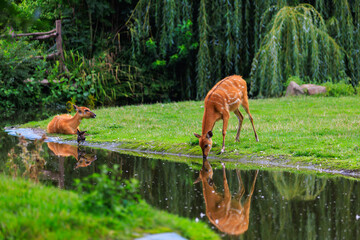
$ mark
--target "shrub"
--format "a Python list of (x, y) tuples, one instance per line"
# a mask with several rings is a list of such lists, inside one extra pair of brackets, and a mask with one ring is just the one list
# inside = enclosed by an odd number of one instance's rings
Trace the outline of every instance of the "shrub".
[(297, 83), (299, 85), (305, 84), (305, 83), (300, 77), (296, 76), (293, 76), (289, 77), (284, 85), (285, 90), (289, 85), (291, 81), (293, 81)]
[(43, 79), (45, 75), (47, 64), (44, 60), (34, 58), (33, 56), (41, 55), (41, 51), (38, 47), (37, 42), (32, 42), (30, 43), (25, 40), (13, 41), (15, 40), (0, 40), (0, 111), (7, 114), (10, 114), (18, 108), (27, 108), (31, 106), (42, 104), (42, 95), (44, 86), (41, 85), (39, 81)]
[(327, 82), (321, 85), (324, 86), (325, 86), (327, 90), (325, 94), (325, 96), (332, 96), (336, 97), (343, 96), (350, 96), (355, 94), (354, 89), (351, 84), (348, 84), (344, 82), (346, 81), (341, 81), (338, 83)]
[[(349, 79), (343, 80), (337, 83), (333, 83), (329, 78), (327, 82), (321, 84), (321, 85), (326, 87), (326, 91), (327, 90), (325, 94), (322, 95), (327, 96), (332, 96), (336, 97), (343, 96), (351, 96), (355, 94), (355, 90), (349, 82), (351, 81)], [(312, 81), (308, 79), (303, 79), (297, 76), (293, 76), (289, 77), (284, 85), (286, 90), (291, 81), (295, 82), (299, 85), (305, 84), (307, 83), (311, 83)], [(357, 88), (357, 93), (359, 93), (360, 87), (360, 86), (358, 87)]]
[(88, 211), (98, 214), (112, 215), (122, 217), (126, 217), (125, 210), (128, 205), (134, 205), (138, 203), (140, 199), (140, 195), (138, 193), (138, 182), (136, 179), (124, 180), (120, 180), (121, 172), (118, 165), (114, 165), (112, 170), (104, 165), (100, 167), (101, 171), (100, 173), (95, 173), (81, 180), (77, 179), (75, 180), (75, 184), (79, 193), (83, 195), (82, 202), (82, 206)]
[(59, 102), (66, 102), (71, 99), (79, 104), (92, 106), (95, 105), (105, 105), (124, 104), (132, 101), (133, 98), (136, 97), (136, 85), (127, 72), (131, 67), (119, 64), (114, 61), (115, 55), (104, 52), (98, 56), (91, 59), (87, 59), (83, 55), (76, 51), (64, 51), (64, 63), (68, 70), (68, 73), (61, 73), (57, 72), (58, 66), (53, 66), (54, 70), (49, 79), (53, 80), (53, 84), (51, 86), (51, 90), (61, 94), (57, 100)]

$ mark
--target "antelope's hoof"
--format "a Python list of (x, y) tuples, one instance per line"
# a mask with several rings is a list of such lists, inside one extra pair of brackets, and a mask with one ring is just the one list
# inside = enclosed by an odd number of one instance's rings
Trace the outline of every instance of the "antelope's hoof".
[(220, 153), (216, 154), (219, 155), (225, 152), (225, 149), (221, 149)]

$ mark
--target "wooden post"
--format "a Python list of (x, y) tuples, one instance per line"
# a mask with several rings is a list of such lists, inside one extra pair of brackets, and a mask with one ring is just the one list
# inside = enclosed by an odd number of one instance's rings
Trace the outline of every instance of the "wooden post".
[(56, 40), (57, 53), (59, 54), (60, 72), (62, 72), (64, 68), (64, 58), (62, 45), (62, 41), (61, 24), (61, 20), (56, 20), (56, 31), (57, 35)]

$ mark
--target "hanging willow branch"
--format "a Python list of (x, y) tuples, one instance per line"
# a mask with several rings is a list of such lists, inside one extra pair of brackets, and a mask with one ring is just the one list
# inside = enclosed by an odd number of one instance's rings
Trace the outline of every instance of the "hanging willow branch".
[(206, 94), (206, 90), (210, 89), (210, 85), (212, 82), (210, 78), (210, 68), (209, 70), (210, 57), (208, 43), (208, 28), (206, 6), (206, 0), (200, 0), (200, 7), (198, 20), (199, 28), (199, 49), (197, 57), (197, 98), (203, 98)]
[[(267, 33), (261, 41), (261, 44), (252, 63), (251, 76), (251, 93), (253, 96), (264, 97), (281, 96), (284, 90), (284, 84), (289, 76), (298, 76), (307, 79), (311, 82), (319, 83), (331, 79), (336, 82), (340, 79), (344, 77), (345, 67), (343, 50), (327, 32), (326, 25), (319, 12), (312, 6), (308, 4), (302, 4), (295, 7), (286, 6), (280, 9), (272, 18), (271, 23), (262, 22), (260, 26), (267, 26)], [(270, 19), (266, 14), (270, 14), (274, 11), (267, 11), (262, 19)]]

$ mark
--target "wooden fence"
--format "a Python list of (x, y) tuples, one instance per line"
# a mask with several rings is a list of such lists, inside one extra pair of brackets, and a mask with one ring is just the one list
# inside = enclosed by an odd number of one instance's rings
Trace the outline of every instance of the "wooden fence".
[[(50, 31), (46, 32), (25, 33), (19, 34), (14, 33), (16, 32), (11, 32), (11, 36), (14, 38), (23, 37), (33, 37), (29, 40), (39, 40), (51, 38), (55, 38), (56, 44), (56, 52), (45, 56), (46, 61), (47, 60), (53, 60), (57, 58), (59, 59), (59, 63), (60, 71), (67, 71), (67, 70), (64, 64), (64, 58), (62, 44), (61, 24), (61, 20), (55, 20), (56, 28)], [(44, 59), (44, 57), (43, 56), (35, 56), (35, 58)]]

